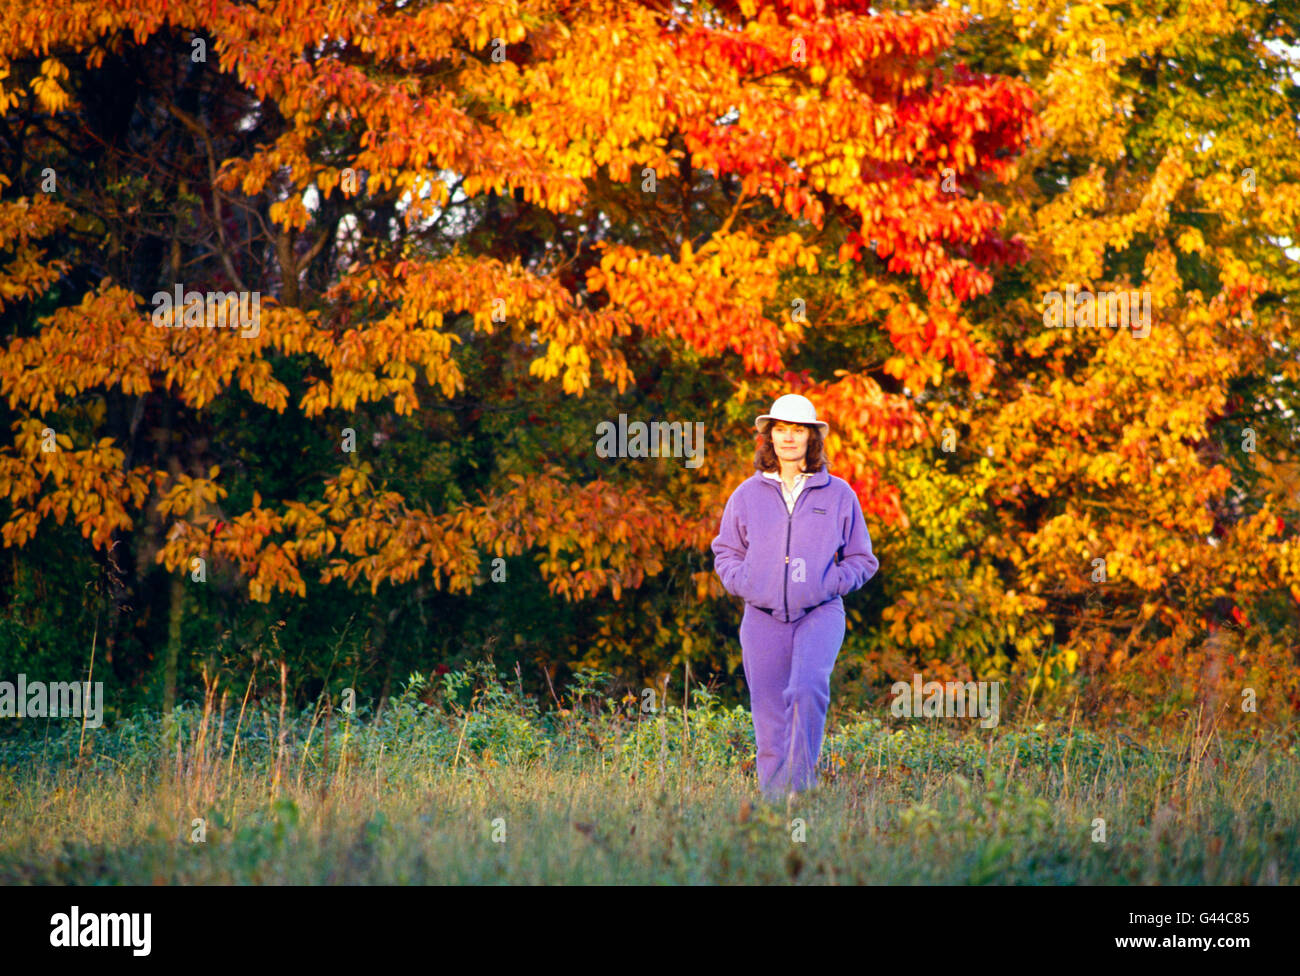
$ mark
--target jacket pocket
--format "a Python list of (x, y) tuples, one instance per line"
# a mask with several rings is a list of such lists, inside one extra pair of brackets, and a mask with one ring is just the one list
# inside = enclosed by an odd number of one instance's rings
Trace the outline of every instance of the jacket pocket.
[(832, 561), (828, 567), (822, 581), (823, 595), (820, 602), (825, 602), (843, 595), (845, 583), (839, 564)]
[(770, 568), (765, 569), (763, 564), (764, 554), (751, 549), (750, 554), (737, 577), (737, 592), (746, 603), (761, 607), (774, 608), (780, 607), (782, 603), (782, 579), (780, 573), (774, 573)]
[(736, 576), (734, 583), (734, 593), (748, 603), (748, 591), (750, 576), (750, 564), (747, 556)]
[(792, 611), (797, 607), (804, 610), (809, 610), (832, 599), (836, 595), (833, 590), (837, 582), (833, 567), (829, 571), (823, 572), (819, 575), (814, 572), (808, 574), (803, 581), (791, 581), (789, 591), (789, 603)]

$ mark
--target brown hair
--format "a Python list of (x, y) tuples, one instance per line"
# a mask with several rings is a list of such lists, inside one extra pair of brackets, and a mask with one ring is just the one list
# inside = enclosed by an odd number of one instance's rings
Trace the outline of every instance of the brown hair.
[[(826, 450), (823, 434), (820, 427), (804, 424), (809, 431), (806, 454), (804, 460), (804, 469), (810, 473), (820, 471), (823, 463), (829, 471), (830, 457)], [(779, 461), (775, 453), (772, 441), (771, 431), (775, 421), (766, 424), (766, 429), (760, 434), (754, 457), (754, 468), (760, 471), (779, 471)]]

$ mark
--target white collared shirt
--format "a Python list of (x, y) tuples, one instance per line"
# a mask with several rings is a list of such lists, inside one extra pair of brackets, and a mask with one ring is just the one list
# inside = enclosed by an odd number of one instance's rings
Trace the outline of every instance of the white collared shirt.
[(772, 479), (779, 483), (788, 512), (792, 514), (794, 505), (808, 478), (812, 477), (812, 473), (806, 472), (800, 472), (795, 475), (793, 491), (789, 489), (779, 473), (762, 471), (764, 477)]

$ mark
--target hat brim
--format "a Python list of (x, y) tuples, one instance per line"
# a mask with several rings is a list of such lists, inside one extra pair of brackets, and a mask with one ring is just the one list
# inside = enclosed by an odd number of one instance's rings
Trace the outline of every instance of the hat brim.
[(807, 426), (815, 426), (820, 428), (823, 434), (828, 431), (829, 426), (826, 422), (820, 421), (813, 421), (809, 422), (777, 417), (770, 415), (762, 415), (756, 418), (755, 425), (756, 429), (761, 433), (765, 432), (767, 427), (773, 422), (778, 421), (801, 424)]

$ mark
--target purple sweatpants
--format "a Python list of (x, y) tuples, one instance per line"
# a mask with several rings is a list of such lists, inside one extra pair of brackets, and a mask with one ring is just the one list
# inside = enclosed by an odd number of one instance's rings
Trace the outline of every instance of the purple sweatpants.
[(820, 754), (829, 699), (829, 679), (845, 634), (845, 613), (842, 599), (835, 599), (786, 624), (751, 605), (746, 605), (740, 628), (743, 667), (750, 694), (757, 749), (757, 770), (760, 789), (766, 798), (773, 799), (817, 785), (815, 768)]

